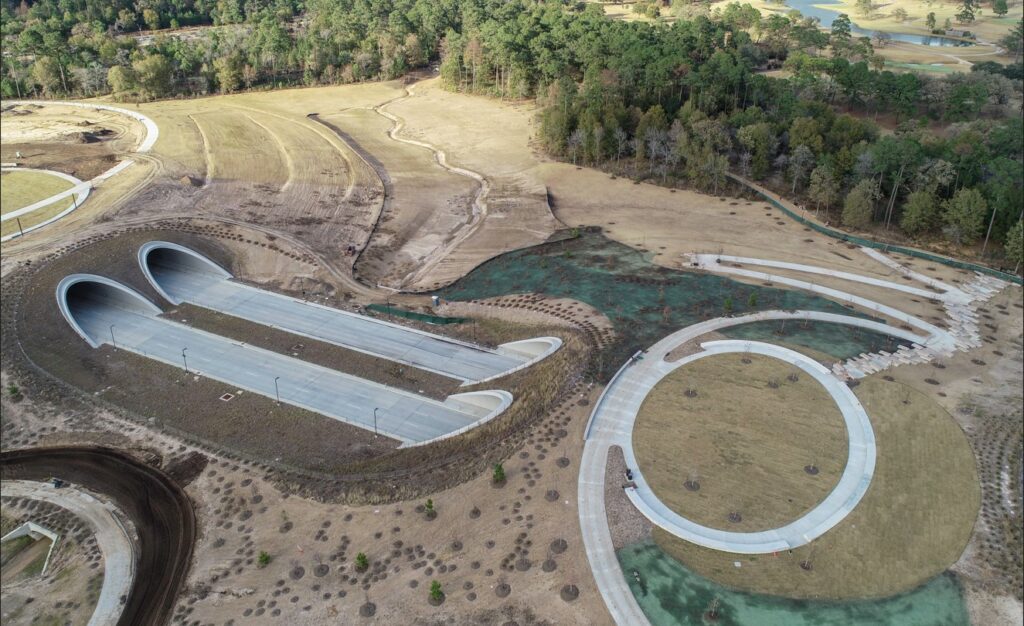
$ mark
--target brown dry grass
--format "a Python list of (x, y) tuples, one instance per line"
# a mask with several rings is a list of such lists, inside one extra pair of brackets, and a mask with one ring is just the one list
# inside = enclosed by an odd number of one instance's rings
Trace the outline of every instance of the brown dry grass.
[[(949, 414), (925, 395), (906, 386), (874, 376), (865, 380), (854, 390), (871, 417), (878, 446), (877, 468), (868, 491), (856, 508), (840, 524), (808, 546), (776, 555), (744, 556), (700, 548), (656, 530), (655, 539), (666, 550), (699, 574), (733, 587), (784, 596), (829, 599), (887, 596), (916, 586), (947, 569), (959, 558), (971, 534), (980, 503), (977, 469), (966, 436)], [(799, 563), (809, 559), (813, 568), (806, 572)]]
[[(787, 524), (817, 505), (835, 485), (847, 461), (846, 429), (839, 409), (823, 387), (797, 367), (767, 356), (729, 354), (706, 357), (680, 368), (658, 383), (643, 403), (634, 427), (633, 444), (640, 468), (654, 492), (670, 509), (697, 523), (715, 528), (739, 531), (761, 531)], [(698, 480), (701, 488), (694, 493), (683, 486), (686, 480)], [(733, 512), (740, 512), (743, 521), (731, 524), (726, 517)], [(808, 465), (818, 466), (820, 473), (812, 477), (803, 468)], [(697, 397), (686, 397), (687, 390), (695, 390)], [(786, 377), (796, 375), (795, 383)]]

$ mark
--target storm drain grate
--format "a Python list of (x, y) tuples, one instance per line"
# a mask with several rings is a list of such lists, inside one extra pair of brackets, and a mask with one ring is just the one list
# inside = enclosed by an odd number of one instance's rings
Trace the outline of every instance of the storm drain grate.
[(235, 397), (234, 394), (228, 393), (226, 393), (219, 397), (220, 401), (229, 401)]

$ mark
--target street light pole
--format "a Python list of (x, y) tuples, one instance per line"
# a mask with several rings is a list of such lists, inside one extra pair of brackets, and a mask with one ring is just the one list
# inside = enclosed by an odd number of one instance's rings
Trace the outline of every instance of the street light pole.
[(277, 401), (277, 404), (280, 405), (280, 398), (278, 382), (280, 376), (276, 376), (274, 379), (275, 389), (275, 393)]
[(184, 364), (185, 372), (189, 373), (187, 362), (186, 352), (188, 348), (186, 347), (182, 349), (182, 355)]
[(379, 436), (378, 435), (377, 417), (379, 409), (380, 408), (376, 407), (374, 409), (374, 429), (375, 437)]
[(114, 333), (114, 329), (115, 325), (111, 323), (110, 327), (110, 331), (111, 339), (113, 347), (115, 350), (117, 349), (115, 337)]

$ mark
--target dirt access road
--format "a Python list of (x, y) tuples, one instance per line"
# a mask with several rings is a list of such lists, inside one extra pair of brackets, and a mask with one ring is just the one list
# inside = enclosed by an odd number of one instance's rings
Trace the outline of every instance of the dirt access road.
[(70, 447), (12, 451), (0, 454), (0, 476), (4, 480), (19, 479), (44, 481), (55, 476), (111, 497), (135, 524), (139, 537), (135, 584), (128, 597), (118, 623), (122, 625), (164, 623), (168, 621), (180, 588), (189, 570), (196, 533), (196, 523), (192, 503), (184, 492), (169, 476), (122, 453), (111, 449), (94, 447)]

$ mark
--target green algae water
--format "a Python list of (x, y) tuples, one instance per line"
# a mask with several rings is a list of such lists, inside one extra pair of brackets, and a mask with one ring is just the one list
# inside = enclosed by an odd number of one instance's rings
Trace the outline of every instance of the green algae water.
[[(606, 377), (637, 350), (647, 348), (670, 333), (697, 322), (729, 314), (737, 315), (767, 309), (823, 311), (861, 317), (867, 317), (827, 299), (806, 292), (743, 283), (713, 274), (676, 270), (652, 264), (650, 255), (604, 237), (597, 229), (582, 231), (578, 237), (511, 252), (490, 260), (438, 294), (449, 300), (475, 300), (520, 293), (536, 293), (576, 299), (595, 307), (611, 319), (619, 339), (601, 361), (599, 376)], [(727, 336), (752, 340), (781, 341), (812, 348), (841, 360), (878, 349), (895, 350), (902, 341), (882, 334), (840, 325), (817, 322), (788, 322), (780, 335), (780, 323), (759, 322), (724, 330)]]
[[(885, 599), (836, 602), (789, 599), (732, 590), (696, 575), (649, 541), (628, 546), (616, 552), (624, 575), (643, 611), (653, 626), (701, 626), (714, 624), (726, 626), (968, 626), (969, 620), (960, 587), (951, 575), (941, 575), (912, 591)], [(718, 605), (717, 619), (713, 621), (704, 616), (717, 599)], [(635, 569), (641, 575), (638, 583), (633, 575)]]

